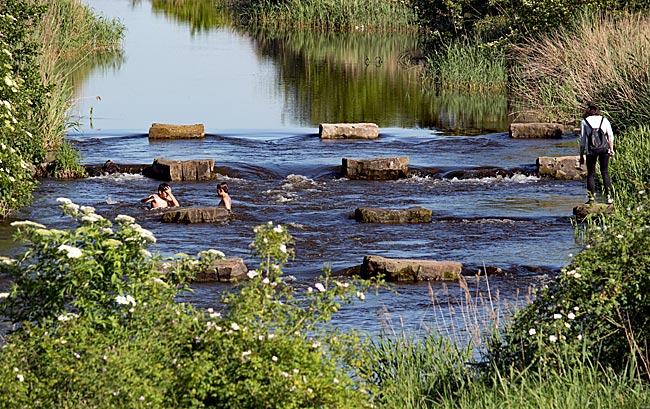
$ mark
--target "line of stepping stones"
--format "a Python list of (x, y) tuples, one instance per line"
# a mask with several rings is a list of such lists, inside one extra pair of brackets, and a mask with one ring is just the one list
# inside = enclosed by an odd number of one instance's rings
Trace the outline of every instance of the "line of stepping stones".
[[(381, 275), (390, 281), (458, 280), (463, 270), (462, 263), (448, 261), (393, 259), (376, 256), (366, 256), (359, 270), (361, 277), (368, 278)], [(172, 181), (201, 181), (214, 179), (214, 159), (188, 160), (184, 161), (158, 158), (150, 165), (119, 165), (109, 160), (102, 166), (86, 166), (89, 175), (118, 172), (139, 173), (157, 180)], [(408, 156), (387, 158), (358, 159), (342, 158), (341, 174), (349, 179), (366, 180), (394, 180), (408, 177)], [(360, 207), (355, 210), (354, 217), (360, 223), (429, 223), (432, 218), (432, 210), (417, 206), (406, 209), (385, 209), (369, 207)], [(580, 165), (578, 156), (539, 157), (536, 162), (538, 175), (567, 180), (583, 180), (586, 175), (586, 168)], [(223, 222), (231, 216), (225, 208), (211, 207), (190, 207), (186, 208), (173, 208), (162, 212), (161, 221), (167, 223), (204, 223)], [(319, 124), (319, 135), (321, 139), (374, 139), (379, 137), (379, 126), (370, 123)], [(206, 271), (199, 272), (194, 281), (219, 281), (223, 282), (246, 279), (248, 270), (242, 258), (229, 258), (218, 260)], [(510, 137), (518, 139), (545, 138), (561, 138), (565, 131), (563, 125), (551, 123), (511, 123), (509, 131)], [(149, 131), (149, 139), (192, 139), (205, 137), (204, 124), (182, 125), (153, 123)], [(572, 209), (579, 222), (590, 216), (611, 213), (612, 206), (593, 204), (583, 204)], [(160, 268), (167, 269), (172, 266), (168, 263), (163, 263)]]

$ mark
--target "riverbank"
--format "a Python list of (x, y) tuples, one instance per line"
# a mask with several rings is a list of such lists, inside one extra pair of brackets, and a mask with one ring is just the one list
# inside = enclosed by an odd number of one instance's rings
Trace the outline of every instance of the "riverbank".
[(68, 69), (74, 60), (77, 64), (90, 54), (101, 51), (118, 49), (123, 33), (123, 27), (115, 21), (106, 21), (93, 14), (76, 0), (68, 0), (56, 2), (7, 0), (0, 8), (3, 28), (0, 38), (2, 49), (0, 93), (2, 99), (0, 138), (1, 145), (0, 156), (3, 166), (0, 176), (0, 218), (5, 218), (30, 202), (38, 166), (47, 160), (57, 162), (57, 172), (61, 175), (74, 176), (81, 171), (77, 163), (75, 151), (65, 144), (65, 135), (71, 125), (69, 110), (74, 97)]

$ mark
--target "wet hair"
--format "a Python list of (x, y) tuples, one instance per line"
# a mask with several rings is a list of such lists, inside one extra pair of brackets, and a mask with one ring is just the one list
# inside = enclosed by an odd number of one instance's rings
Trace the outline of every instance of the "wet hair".
[(221, 190), (226, 193), (228, 193), (228, 186), (226, 182), (222, 182), (217, 185), (217, 190)]
[(585, 110), (584, 114), (584, 118), (595, 115), (602, 115), (598, 106), (592, 103), (590, 103)]
[(167, 183), (161, 183), (158, 187), (158, 191), (161, 192), (165, 191), (168, 188), (170, 188), (170, 185)]

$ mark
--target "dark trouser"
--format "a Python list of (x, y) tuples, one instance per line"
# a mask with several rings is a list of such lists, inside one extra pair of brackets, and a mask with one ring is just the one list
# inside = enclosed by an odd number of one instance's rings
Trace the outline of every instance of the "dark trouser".
[(590, 195), (594, 197), (595, 187), (596, 161), (600, 162), (600, 170), (603, 181), (606, 196), (610, 193), (611, 185), (610, 177), (608, 171), (609, 153), (603, 153), (601, 154), (590, 154), (586, 155), (587, 175), (587, 189)]

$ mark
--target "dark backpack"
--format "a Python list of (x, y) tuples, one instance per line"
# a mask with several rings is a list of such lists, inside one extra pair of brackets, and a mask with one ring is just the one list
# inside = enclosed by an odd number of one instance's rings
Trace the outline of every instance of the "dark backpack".
[(610, 147), (606, 133), (601, 129), (604, 118), (602, 116), (600, 125), (596, 128), (592, 128), (588, 121), (585, 119), (586, 124), (591, 130), (587, 136), (588, 140), (588, 149), (590, 154), (598, 154), (607, 153)]

